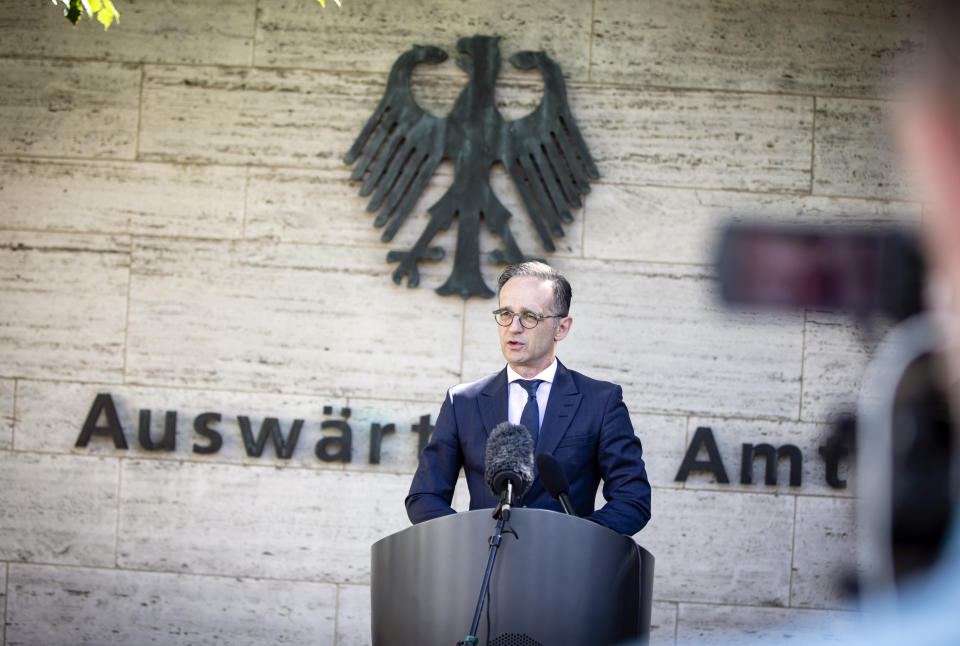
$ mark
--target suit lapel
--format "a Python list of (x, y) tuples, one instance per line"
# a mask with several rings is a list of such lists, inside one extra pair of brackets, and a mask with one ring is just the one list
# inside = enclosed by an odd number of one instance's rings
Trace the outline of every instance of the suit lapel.
[(495, 426), (507, 420), (507, 378), (506, 367), (491, 379), (481, 391), (481, 395), (478, 402), (481, 420), (486, 434), (490, 433)]
[(567, 431), (582, 399), (577, 387), (565, 366), (559, 361), (542, 423), (538, 442), (535, 453), (553, 453), (562, 438)]

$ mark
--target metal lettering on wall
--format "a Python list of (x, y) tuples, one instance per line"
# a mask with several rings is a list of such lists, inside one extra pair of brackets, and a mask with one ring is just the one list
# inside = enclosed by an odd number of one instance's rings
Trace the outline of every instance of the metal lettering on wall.
[[(250, 457), (261, 457), (269, 441), (273, 446), (276, 456), (281, 459), (290, 459), (297, 448), (304, 423), (302, 419), (294, 419), (286, 432), (278, 418), (268, 417), (261, 420), (258, 431), (248, 415), (237, 415), (236, 419), (246, 455)], [(116, 449), (129, 449), (127, 436), (112, 396), (105, 392), (96, 395), (74, 446), (81, 448), (86, 447), (95, 436), (110, 440)], [(314, 445), (314, 454), (323, 462), (351, 462), (353, 454), (353, 430), (348, 421), (352, 409), (344, 407), (337, 412), (342, 419), (324, 420), (319, 425), (324, 434)], [(174, 411), (165, 411), (162, 437), (158, 440), (154, 440), (151, 428), (151, 410), (141, 409), (139, 413), (137, 439), (141, 448), (148, 451), (177, 451), (178, 413)], [(194, 417), (192, 425), (197, 437), (190, 450), (200, 456), (219, 452), (223, 446), (223, 431), (216, 427), (224, 420), (220, 412), (204, 412)], [(395, 433), (397, 424), (371, 423), (368, 460), (370, 464), (380, 464), (381, 446), (384, 436)], [(418, 422), (410, 425), (410, 431), (418, 435), (418, 452), (425, 446), (434, 428), (430, 421), (430, 415), (422, 415)], [(335, 413), (333, 407), (325, 406), (322, 413), (327, 417)]]
[[(272, 444), (276, 457), (290, 460), (298, 446), (304, 422), (301, 418), (293, 420), (286, 431), (277, 417), (266, 417), (257, 425), (247, 415), (237, 415), (236, 420), (246, 455), (261, 458), (268, 443)], [(741, 484), (752, 485), (755, 458), (763, 458), (765, 463), (764, 485), (777, 486), (777, 466), (783, 457), (789, 460), (789, 486), (801, 487), (802, 452), (797, 446), (742, 443)], [(84, 448), (95, 438), (111, 442), (115, 449), (128, 450), (130, 445), (113, 397), (109, 393), (96, 394), (74, 446)], [(719, 484), (730, 484), (712, 429), (708, 427), (699, 427), (691, 440), (674, 480), (684, 482), (693, 471), (711, 473)], [(352, 412), (350, 408), (335, 409), (326, 405), (322, 410), (325, 416), (339, 415), (341, 419), (324, 420), (319, 425), (324, 434), (313, 446), (314, 454), (323, 462), (353, 462), (353, 430), (348, 421)], [(140, 409), (138, 417), (136, 440), (144, 451), (177, 451), (178, 421), (177, 411), (164, 411), (161, 438), (155, 439), (151, 424), (152, 412), (148, 409)], [(192, 428), (197, 437), (189, 450), (198, 455), (216, 454), (223, 446), (222, 414), (218, 412), (203, 412), (193, 417)], [(831, 488), (846, 489), (846, 481), (839, 477), (841, 463), (849, 453), (849, 449), (833, 435), (817, 450), (825, 463), (825, 480)], [(387, 436), (397, 434), (397, 423), (370, 423), (368, 459), (369, 464), (381, 464), (381, 444)], [(417, 454), (422, 451), (434, 429), (430, 415), (421, 415), (418, 421), (409, 425), (409, 431), (418, 436)], [(701, 452), (706, 452), (707, 459), (697, 459)], [(656, 460), (657, 456), (649, 456), (648, 460)]]
[(554, 251), (553, 237), (564, 236), (562, 222), (573, 222), (569, 207), (580, 208), (582, 194), (589, 192), (589, 180), (600, 176), (567, 104), (565, 85), (559, 66), (543, 52), (521, 51), (508, 60), (519, 69), (538, 69), (544, 80), (543, 100), (532, 113), (514, 121), (505, 121), (495, 106), (494, 88), (500, 64), (499, 38), (479, 35), (457, 41), (457, 65), (469, 74), (469, 80), (447, 117), (435, 117), (415, 103), (410, 90), (411, 73), (418, 63), (438, 64), (448, 55), (438, 47), (418, 45), (401, 55), (393, 65), (382, 99), (343, 160), (348, 164), (358, 161), (350, 179), (364, 179), (359, 195), (372, 195), (366, 210), (378, 213), (373, 226), (384, 228), (381, 238), (385, 243), (393, 239), (443, 158), (454, 161), (454, 183), (429, 210), (429, 222), (412, 249), (389, 251), (387, 261), (400, 263), (393, 273), (393, 281), (400, 285), (405, 275), (410, 288), (419, 285), (419, 263), (423, 260), (441, 260), (445, 254), (443, 248), (428, 246), (439, 231), (448, 229), (458, 215), (457, 241), (452, 273), (437, 290), (440, 295), (457, 294), (466, 299), (473, 295), (488, 297), (494, 296), (481, 276), (479, 250), (480, 220), (500, 239), (504, 247), (489, 254), (494, 264), (514, 263), (529, 259), (519, 248), (508, 224), (511, 214), (494, 194), (489, 182), (491, 166), (501, 161), (516, 187), (545, 251)]
[[(764, 484), (769, 486), (778, 485), (778, 464), (783, 457), (789, 459), (789, 486), (800, 487), (802, 483), (802, 452), (797, 446), (786, 444), (776, 448), (766, 443), (756, 444), (744, 443), (741, 446), (742, 452), (740, 484), (747, 485), (753, 484), (754, 463), (756, 457), (763, 457), (765, 466)], [(685, 482), (692, 472), (698, 471), (712, 474), (718, 484), (729, 484), (729, 478), (711, 427), (698, 427), (695, 432), (674, 481)], [(828, 439), (826, 444), (819, 447), (818, 452), (825, 462), (825, 481), (833, 489), (846, 489), (847, 481), (839, 478), (840, 463), (850, 453), (849, 449), (834, 435)], [(708, 458), (704, 460), (696, 458), (704, 450)]]

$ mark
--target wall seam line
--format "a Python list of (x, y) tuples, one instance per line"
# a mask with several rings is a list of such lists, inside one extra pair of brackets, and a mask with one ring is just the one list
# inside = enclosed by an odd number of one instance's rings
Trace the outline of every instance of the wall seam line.
[(791, 553), (788, 588), (787, 608), (792, 608), (792, 597), (794, 578), (794, 570), (796, 546), (797, 525), (798, 507), (799, 497), (794, 495), (793, 532), (792, 530)]
[(260, 0), (256, 0), (254, 3), (253, 22), (252, 27), (250, 54), (249, 64), (250, 68), (256, 68), (256, 50), (257, 48), (256, 37), (260, 14)]
[(117, 571), (122, 569), (119, 562), (120, 523), (121, 515), (121, 507), (122, 481), (124, 464), (125, 460), (122, 458), (117, 458), (118, 468), (118, 472), (116, 492), (116, 507), (115, 530), (114, 563), (113, 570)]
[(141, 137), (143, 117), (145, 78), (145, 64), (141, 62), (140, 67), (140, 76), (138, 102), (138, 110), (136, 131), (135, 146), (133, 160), (126, 161), (139, 162), (141, 146)]
[(249, 166), (245, 170), (244, 190), (243, 209), (241, 225), (241, 240), (248, 240), (248, 234), (247, 230), (249, 206), (249, 193), (251, 170)]
[(592, 83), (592, 70), (593, 48), (595, 33), (595, 20), (596, 0), (591, 3), (590, 27), (589, 31), (588, 50), (587, 82)]
[(14, 378), (13, 383), (13, 397), (10, 426), (10, 430), (11, 434), (10, 439), (10, 450), (11, 452), (16, 450), (16, 436), (18, 413), (18, 402), (20, 378)]
[(809, 310), (805, 309), (803, 313), (803, 324), (801, 327), (801, 343), (800, 366), (800, 388), (797, 413), (797, 422), (803, 422), (803, 404), (805, 377), (805, 373), (806, 353), (807, 349), (806, 344), (806, 335), (809, 322), (808, 314)]
[(467, 320), (467, 301), (464, 300), (461, 305), (461, 337), (460, 346), (459, 369), (459, 382), (461, 383), (465, 381), (464, 373), (465, 359), (466, 332)]
[[(121, 361), (120, 381), (121, 385), (128, 385), (128, 362), (130, 335), (130, 317), (132, 294), (133, 252), (136, 236), (131, 235), (129, 236), (127, 277), (124, 322), (123, 347)], [(84, 381), (80, 382), (85, 384), (90, 382)]]
[(812, 197), (814, 195), (815, 173), (816, 131), (817, 95), (812, 96), (812, 107), (811, 130), (810, 175), (809, 193)]
[(679, 642), (679, 626), (680, 616), (679, 611), (680, 603), (676, 602), (674, 605), (675, 616), (674, 637), (674, 646), (676, 646)]
[(5, 570), (4, 591), (3, 616), (2, 635), (2, 642), (3, 646), (6, 646), (7, 640), (7, 625), (9, 621), (8, 609), (9, 601), (10, 575), (10, 563), (6, 562), (4, 565)]
[(342, 589), (341, 584), (337, 583), (335, 587), (334, 611), (333, 624), (333, 646), (339, 646), (339, 629), (340, 607), (340, 596)]

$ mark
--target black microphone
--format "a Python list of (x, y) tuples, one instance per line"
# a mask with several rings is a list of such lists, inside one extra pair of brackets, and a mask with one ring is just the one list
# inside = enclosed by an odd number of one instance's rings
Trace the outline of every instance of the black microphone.
[(556, 458), (547, 452), (538, 455), (536, 461), (538, 472), (546, 490), (552, 497), (559, 500), (565, 512), (569, 515), (575, 515), (569, 499), (569, 482)]
[(500, 497), (501, 501), (494, 513), (495, 518), (504, 511), (508, 517), (514, 498), (519, 498), (533, 482), (533, 441), (527, 429), (521, 425), (515, 425), (508, 422), (502, 422), (493, 429), (487, 441), (485, 459), (485, 480), (492, 492)]

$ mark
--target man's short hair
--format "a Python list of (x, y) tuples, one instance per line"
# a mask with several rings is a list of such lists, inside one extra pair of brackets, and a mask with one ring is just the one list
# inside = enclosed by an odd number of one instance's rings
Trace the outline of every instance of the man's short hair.
[(551, 266), (539, 261), (529, 261), (508, 266), (501, 274), (498, 280), (498, 288), (497, 293), (499, 298), (500, 292), (507, 281), (515, 277), (530, 277), (553, 282), (553, 313), (567, 317), (572, 296), (572, 289), (567, 279)]

